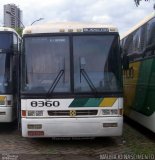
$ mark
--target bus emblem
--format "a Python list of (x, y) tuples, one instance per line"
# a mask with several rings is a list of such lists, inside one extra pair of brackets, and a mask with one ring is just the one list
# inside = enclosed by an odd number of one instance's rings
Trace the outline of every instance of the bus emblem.
[(70, 115), (71, 117), (75, 117), (76, 115), (76, 111), (74, 110), (70, 110)]

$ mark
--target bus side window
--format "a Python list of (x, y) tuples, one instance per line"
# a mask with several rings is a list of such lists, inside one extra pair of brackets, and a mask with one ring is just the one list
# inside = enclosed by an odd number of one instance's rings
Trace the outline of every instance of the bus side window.
[(140, 47), (140, 31), (138, 30), (134, 32), (133, 41), (133, 52), (136, 53), (139, 51)]
[(153, 43), (155, 43), (155, 22), (153, 22), (150, 26), (149, 31), (148, 44), (149, 45)]
[(148, 32), (148, 36), (147, 43), (146, 47), (144, 51), (146, 53), (143, 53), (147, 56), (150, 56), (155, 54), (155, 19), (154, 19), (148, 23), (148, 27), (149, 25), (147, 32)]
[(126, 38), (124, 43), (123, 48), (125, 48), (126, 52), (129, 54), (131, 54), (133, 51), (133, 34), (132, 34)]
[(18, 50), (18, 40), (17, 35), (13, 34), (13, 48), (14, 54), (17, 54)]
[(140, 40), (140, 51), (143, 52), (143, 50), (144, 50), (146, 46), (147, 32), (147, 24), (145, 24), (141, 27)]
[(126, 50), (122, 51), (124, 52), (123, 55), (122, 62), (123, 66), (123, 70), (128, 70), (129, 68), (129, 56), (127, 54)]

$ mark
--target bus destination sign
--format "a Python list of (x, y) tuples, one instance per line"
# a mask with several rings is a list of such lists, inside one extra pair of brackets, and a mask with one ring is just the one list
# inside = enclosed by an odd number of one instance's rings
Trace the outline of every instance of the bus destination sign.
[(83, 32), (108, 32), (110, 30), (107, 28), (83, 28)]

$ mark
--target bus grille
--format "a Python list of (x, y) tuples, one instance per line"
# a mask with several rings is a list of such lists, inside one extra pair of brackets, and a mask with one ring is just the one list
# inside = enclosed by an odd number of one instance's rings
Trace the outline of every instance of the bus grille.
[[(72, 110), (59, 110), (55, 111), (48, 111), (48, 115), (51, 116), (72, 116)], [(93, 115), (97, 115), (98, 110), (74, 110), (73, 113), (74, 111), (74, 116), (82, 116)]]

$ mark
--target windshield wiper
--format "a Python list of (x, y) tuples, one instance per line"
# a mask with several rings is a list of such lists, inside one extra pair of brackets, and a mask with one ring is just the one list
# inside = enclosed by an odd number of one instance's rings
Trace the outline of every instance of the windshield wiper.
[(94, 85), (87, 73), (84, 69), (80, 69), (80, 83), (81, 81), (81, 74), (82, 74), (89, 86), (94, 93), (97, 93), (97, 90)]
[(65, 58), (61, 57), (60, 57), (59, 61), (60, 63), (59, 67), (61, 68), (59, 68), (60, 70), (53, 82), (47, 93), (47, 97), (54, 92), (55, 87), (56, 87), (59, 82), (65, 71), (64, 69), (65, 67)]
[(97, 90), (90, 78), (84, 68), (84, 67), (86, 64), (85, 58), (84, 57), (80, 57), (80, 83), (81, 81), (81, 76), (82, 74), (84, 78), (88, 84), (91, 90), (95, 93), (97, 93)]
[(64, 69), (63, 69), (61, 70), (60, 70), (58, 74), (54, 80), (54, 81), (51, 86), (47, 93), (47, 96), (51, 94), (51, 92), (52, 94), (54, 90), (61, 78), (64, 73)]

